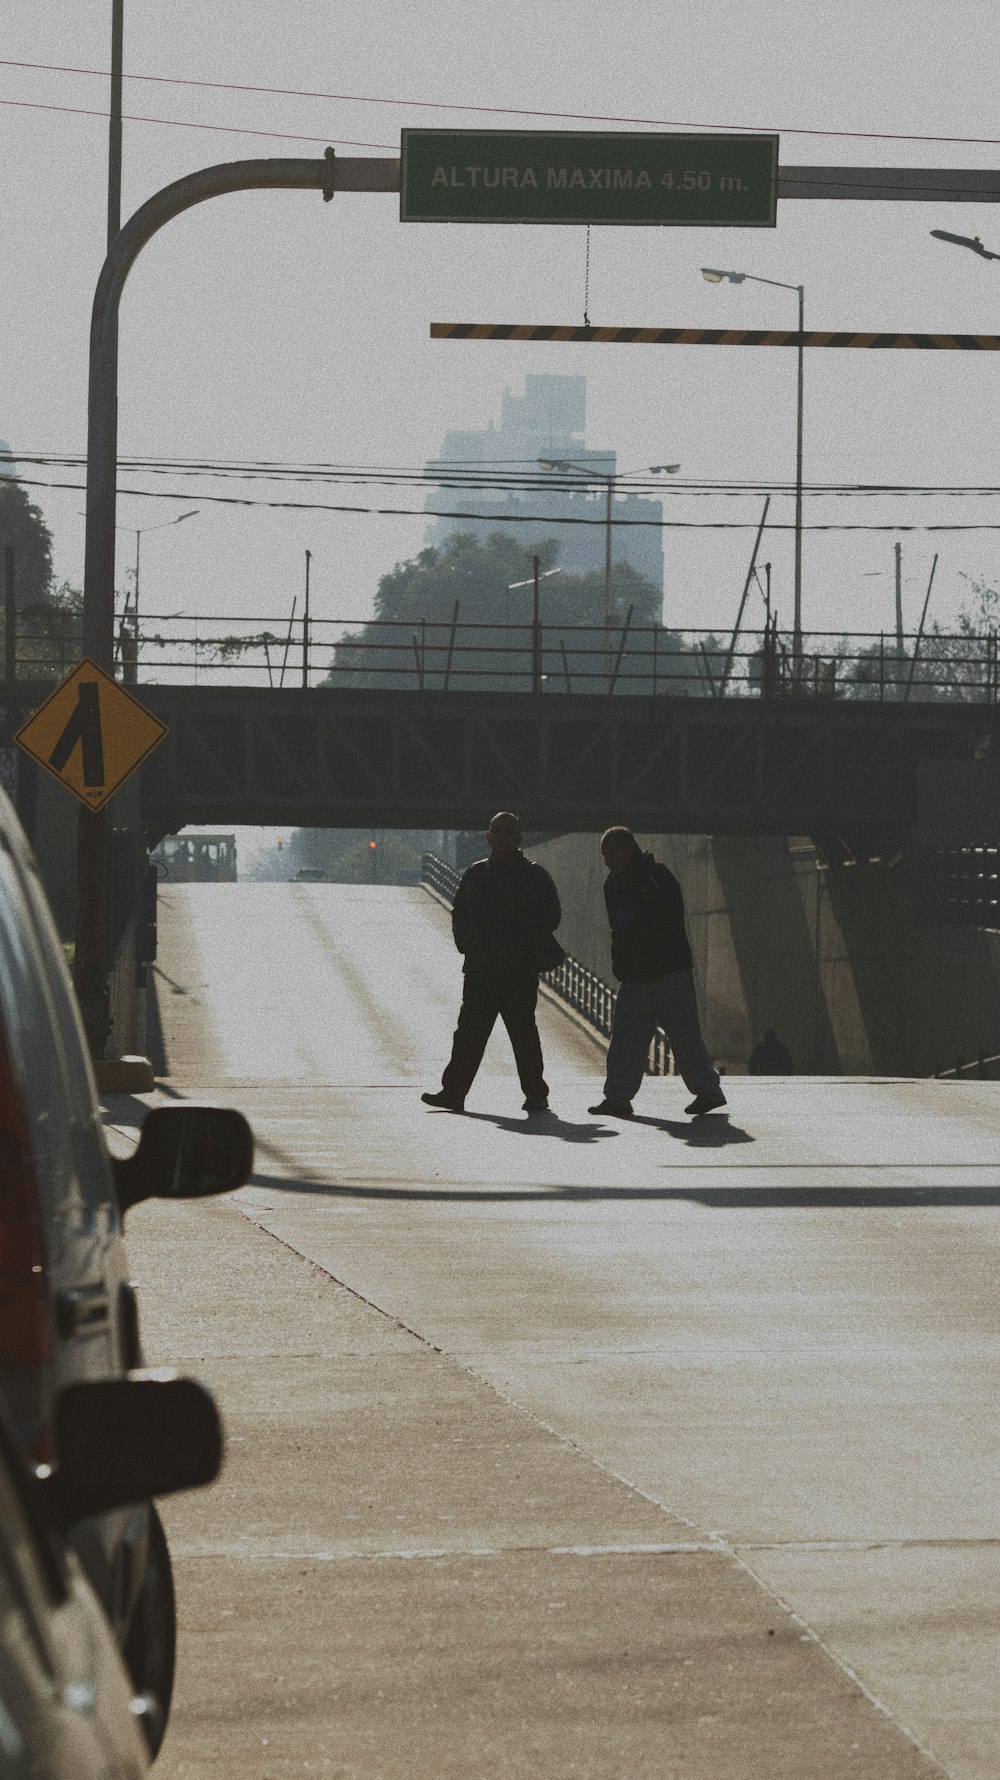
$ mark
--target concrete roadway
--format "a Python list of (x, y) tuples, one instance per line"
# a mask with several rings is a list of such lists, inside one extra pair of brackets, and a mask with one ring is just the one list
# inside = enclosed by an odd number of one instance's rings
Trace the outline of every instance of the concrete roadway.
[[(166, 1780), (314, 1774), (364, 1780), (686, 1776), (696, 1780), (903, 1780), (935, 1774), (990, 1780), (1000, 1774), (996, 1365), (1000, 1089), (990, 1085), (732, 1078), (730, 1115), (688, 1122), (678, 1080), (647, 1080), (631, 1125), (587, 1117), (600, 1085), (602, 1051), (551, 1005), (541, 1019), (555, 1118), (527, 1120), (503, 1035), (494, 1039), (464, 1118), (423, 1108), (418, 1090), (438, 1084), (460, 991), (447, 915), (424, 891), (243, 884), (164, 887), (157, 977), (168, 1069), (160, 1092), (242, 1105), (258, 1132), (256, 1179), (229, 1202), (137, 1208), (127, 1226), (150, 1360), (188, 1366), (215, 1386), (231, 1433), (226, 1473), (214, 1489), (166, 1505), (183, 1624), (176, 1708), (157, 1772)], [(115, 1102), (122, 1130), (142, 1119), (141, 1103)]]

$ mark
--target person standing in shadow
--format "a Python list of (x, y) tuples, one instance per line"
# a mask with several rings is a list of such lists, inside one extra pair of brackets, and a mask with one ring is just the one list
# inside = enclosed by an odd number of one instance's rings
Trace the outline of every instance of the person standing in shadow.
[(791, 1075), (795, 1073), (795, 1067), (791, 1054), (786, 1046), (778, 1037), (774, 1028), (767, 1028), (763, 1037), (753, 1049), (749, 1058), (748, 1073), (758, 1075)]
[(548, 1088), (544, 1079), (542, 1051), (535, 1018), (540, 973), (555, 968), (566, 956), (554, 935), (562, 914), (556, 886), (545, 868), (524, 856), (519, 819), (510, 811), (495, 814), (486, 833), (490, 856), (471, 865), (461, 879), (451, 915), (456, 948), (465, 955), (462, 1001), (450, 1059), (443, 1073), (441, 1091), (421, 1094), (424, 1104), (461, 1113), (498, 1015), (504, 1021), (512, 1046), (527, 1113), (543, 1113), (549, 1110)]
[(642, 851), (631, 830), (620, 825), (609, 828), (601, 839), (601, 853), (609, 873), (603, 891), (611, 930), (612, 967), (619, 984), (608, 1052), (604, 1099), (588, 1111), (627, 1118), (633, 1115), (632, 1101), (643, 1080), (650, 1042), (658, 1025), (667, 1033), (677, 1072), (694, 1097), (685, 1111), (697, 1117), (727, 1105), (719, 1075), (703, 1041), (698, 1013), (690, 947), (685, 928), (683, 898), (679, 883), (667, 867)]

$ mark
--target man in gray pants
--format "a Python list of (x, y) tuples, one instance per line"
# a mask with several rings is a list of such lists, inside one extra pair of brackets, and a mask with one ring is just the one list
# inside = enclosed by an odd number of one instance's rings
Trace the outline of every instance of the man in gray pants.
[(685, 1110), (696, 1117), (726, 1105), (720, 1078), (702, 1039), (693, 977), (691, 952), (685, 929), (683, 899), (679, 883), (668, 869), (640, 848), (631, 830), (617, 825), (604, 833), (600, 850), (609, 874), (603, 889), (611, 930), (613, 972), (620, 982), (613, 1019), (603, 1100), (589, 1112), (631, 1118), (633, 1099), (642, 1081), (651, 1040), (658, 1025), (666, 1031), (677, 1070), (694, 1098)]

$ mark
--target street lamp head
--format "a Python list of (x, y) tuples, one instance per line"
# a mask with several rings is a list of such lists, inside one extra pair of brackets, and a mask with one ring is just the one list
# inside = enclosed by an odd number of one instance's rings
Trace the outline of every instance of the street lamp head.
[(1000, 255), (985, 248), (982, 243), (980, 236), (968, 237), (940, 229), (932, 229), (930, 233), (932, 237), (946, 241), (950, 243), (966, 247), (981, 257), (988, 259), (1000, 259)]
[[(534, 575), (530, 578), (507, 584), (507, 590), (512, 591), (534, 585)], [(558, 566), (541, 572), (538, 578), (540, 580), (568, 572)]]
[(650, 466), (650, 473), (674, 473), (680, 470), (681, 466), (678, 462), (674, 464), (665, 464)]
[(735, 283), (743, 282), (748, 275), (731, 271), (701, 267), (702, 275), (705, 280), (712, 283), (719, 283), (725, 280)]
[(148, 526), (116, 525), (115, 530), (127, 530), (137, 536), (144, 535), (153, 530), (166, 528), (189, 518), (198, 516), (200, 509), (192, 509), (171, 518)]
[(578, 467), (566, 460), (554, 460), (539, 458), (537, 461), (540, 467), (547, 470), (555, 470), (570, 471)]

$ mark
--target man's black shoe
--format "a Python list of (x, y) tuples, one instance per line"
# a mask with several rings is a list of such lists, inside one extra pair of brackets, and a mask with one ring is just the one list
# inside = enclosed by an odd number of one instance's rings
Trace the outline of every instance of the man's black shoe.
[(727, 1104), (726, 1098), (722, 1091), (712, 1093), (701, 1093), (685, 1109), (687, 1114), (695, 1117), (702, 1116)]
[(464, 1111), (464, 1101), (457, 1101), (449, 1096), (442, 1090), (436, 1093), (430, 1092), (424, 1092), (421, 1096), (422, 1102), (436, 1108), (458, 1112)]
[(523, 1104), (523, 1111), (530, 1113), (541, 1113), (550, 1111), (548, 1098), (534, 1097), (528, 1097)]
[(588, 1108), (588, 1112), (594, 1115), (605, 1114), (625, 1119), (633, 1118), (633, 1108), (631, 1102), (625, 1101), (612, 1101), (605, 1099), (598, 1103)]

